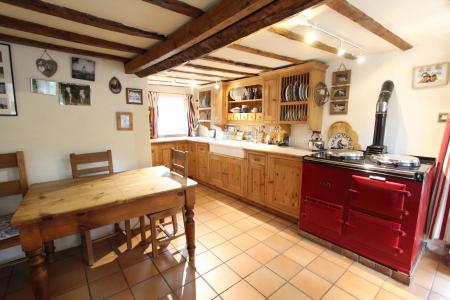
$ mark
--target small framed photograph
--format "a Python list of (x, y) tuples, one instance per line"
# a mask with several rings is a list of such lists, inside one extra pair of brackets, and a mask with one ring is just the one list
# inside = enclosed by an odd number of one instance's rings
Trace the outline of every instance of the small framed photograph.
[(447, 121), (449, 117), (450, 113), (439, 113), (438, 116), (438, 121), (439, 123), (443, 123), (447, 122)]
[(3, 80), (4, 78), (4, 69), (1, 65), (0, 67), (0, 80)]
[(330, 115), (343, 114), (347, 114), (348, 110), (348, 101), (330, 101)]
[(349, 98), (349, 92), (350, 86), (334, 86), (333, 88), (332, 86), (331, 96), (331, 100), (345, 100)]
[(133, 113), (131, 112), (117, 112), (116, 115), (116, 122), (117, 130), (124, 131), (128, 130), (129, 131), (133, 130)]
[(119, 94), (121, 92), (122, 88), (122, 86), (120, 82), (116, 77), (112, 77), (110, 81), (109, 82), (109, 88), (111, 92), (115, 94)]
[(129, 104), (135, 104), (142, 105), (143, 103), (143, 91), (142, 89), (130, 88), (126, 88), (126, 103)]
[(61, 105), (91, 105), (91, 99), (90, 94), (91, 90), (89, 85), (82, 85), (70, 83), (59, 83), (59, 101)]
[(6, 44), (0, 43), (0, 116), (18, 116), (17, 110), (14, 79), (13, 72), (13, 68), (11, 60), (11, 50), (10, 45)]
[(448, 62), (444, 63), (433, 64), (431, 65), (420, 66), (413, 68), (413, 88), (417, 89), (418, 88), (434, 87), (439, 86), (446, 85), (448, 82)]
[(57, 82), (53, 81), (46, 80), (40, 79), (36, 79), (32, 78), (31, 81), (31, 92), (34, 93), (42, 94), (47, 95), (56, 96), (57, 92)]
[(332, 85), (346, 85), (350, 84), (351, 80), (351, 70), (345, 70), (343, 71), (339, 71), (333, 72), (332, 81)]
[(6, 84), (4, 82), (0, 82), (0, 94), (6, 94)]
[(88, 59), (72, 57), (72, 78), (86, 80), (91, 81), (95, 81), (95, 61), (89, 60)]

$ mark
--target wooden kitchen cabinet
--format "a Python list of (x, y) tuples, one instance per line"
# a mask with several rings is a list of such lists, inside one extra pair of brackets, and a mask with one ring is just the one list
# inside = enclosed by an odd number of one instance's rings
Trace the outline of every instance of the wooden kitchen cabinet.
[(198, 175), (196, 175), (198, 179), (205, 182), (209, 182), (209, 150), (209, 145), (206, 143), (197, 143), (196, 146), (197, 174)]
[(270, 124), (276, 124), (278, 120), (278, 99), (280, 94), (279, 89), (280, 84), (278, 78), (273, 79), (268, 79), (264, 81), (264, 90), (263, 113), (263, 122)]
[(264, 204), (265, 200), (266, 173), (267, 161), (267, 155), (263, 153), (248, 152), (248, 158), (247, 175), (246, 179), (247, 183), (247, 198), (251, 200), (260, 204)]
[(152, 165), (153, 166), (157, 166), (162, 165), (161, 149), (160, 144), (154, 143), (152, 143), (151, 146)]
[(196, 143), (192, 142), (187, 142), (186, 145), (186, 149), (188, 152), (188, 176), (192, 178), (195, 178), (197, 175), (197, 154)]
[(209, 183), (213, 185), (226, 190), (240, 196), (245, 196), (246, 168), (246, 164), (244, 159), (234, 158), (210, 153), (209, 158)]
[(273, 155), (268, 155), (267, 189), (266, 202), (267, 206), (292, 216), (298, 218), (300, 201), (302, 168), (302, 159), (293, 157)]
[(225, 164), (223, 162), (224, 158), (223, 156), (217, 155), (210, 153), (209, 156), (209, 183), (216, 186), (221, 187), (223, 186), (224, 182), (225, 171), (224, 168)]
[(226, 111), (224, 106), (223, 95), (223, 88), (221, 87), (217, 90), (213, 88), (212, 91), (211, 112), (211, 120), (213, 124), (219, 126), (225, 124), (226, 120)]

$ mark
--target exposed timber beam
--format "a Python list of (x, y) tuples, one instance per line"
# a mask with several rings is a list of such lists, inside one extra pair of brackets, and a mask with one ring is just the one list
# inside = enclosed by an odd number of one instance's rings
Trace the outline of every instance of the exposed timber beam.
[[(325, 51), (330, 53), (337, 54), (338, 50), (337, 48), (328, 45), (319, 41), (316, 41), (312, 43), (307, 43), (304, 36), (300, 34), (290, 31), (289, 30), (279, 26), (274, 26), (270, 28), (269, 27), (268, 31), (279, 35), (291, 40), (304, 43), (310, 46), (311, 47)], [(347, 53), (343, 55), (345, 58), (354, 60), (356, 57), (349, 53)]]
[(142, 53), (146, 50), (140, 48), (106, 40), (63, 30), (58, 29), (38, 24), (9, 17), (0, 14), (0, 27), (4, 27), (17, 30), (63, 40), (97, 47), (132, 53)]
[(198, 17), (203, 14), (202, 10), (194, 6), (188, 4), (182, 1), (176, 0), (142, 0), (144, 1), (175, 12), (194, 18)]
[(126, 73), (135, 73), (165, 60), (189, 48), (223, 30), (238, 21), (246, 17), (275, 0), (247, 0), (243, 1), (229, 0), (221, 0), (221, 1), (199, 17), (192, 20), (168, 36), (166, 41), (160, 42), (152, 46), (143, 54), (136, 57), (125, 64), (125, 69)]
[(121, 23), (106, 19), (100, 18), (96, 16), (72, 9), (39, 0), (0, 0), (0, 2), (6, 3), (12, 5), (33, 11), (46, 14), (87, 25), (107, 30), (135, 36), (160, 40), (164, 40), (165, 36), (161, 34), (144, 30), (137, 28), (125, 25)]
[(412, 48), (413, 46), (392, 32), (386, 28), (381, 24), (373, 19), (362, 11), (345, 0), (328, 0), (326, 3), (329, 7), (337, 12), (353, 21), (369, 31), (380, 37), (395, 46), (404, 51)]
[(0, 33), (0, 40), (13, 43), (34, 47), (38, 48), (49, 49), (69, 53), (89, 56), (102, 58), (119, 61), (125, 62), (127, 58), (99, 52), (69, 47), (57, 45), (29, 39), (14, 36)]
[[(217, 33), (187, 49), (160, 62), (136, 73), (138, 76), (143, 77), (169, 69), (205, 55), (209, 53), (232, 43), (240, 39), (266, 27), (270, 26), (306, 9), (316, 5), (320, 4), (325, 0), (278, 0), (267, 5), (248, 16), (238, 21)], [(208, 14), (206, 12), (202, 17)], [(242, 1), (234, 1), (237, 2), (244, 2)]]
[(274, 69), (266, 66), (264, 66), (247, 63), (235, 61), (233, 60), (225, 59), (218, 57), (211, 56), (207, 55), (200, 58), (203, 60), (209, 61), (216, 62), (232, 66), (242, 67), (260, 70), (265, 71), (269, 71)]
[(168, 70), (165, 72), (175, 72), (184, 74), (188, 74), (200, 76), (215, 78), (217, 78), (225, 80), (234, 79), (239, 78), (237, 77), (232, 77), (220, 75), (216, 75), (207, 73), (197, 72), (191, 71), (187, 71), (175, 69), (170, 69), (172, 70)]
[(207, 66), (189, 63), (187, 63), (182, 66), (187, 67), (194, 68), (196, 69), (209, 71), (226, 73), (231, 74), (241, 75), (248, 76), (252, 76), (256, 74), (258, 74), (258, 72), (246, 72), (234, 70), (220, 68)]
[(305, 61), (290, 57), (258, 49), (245, 46), (238, 44), (233, 44), (228, 46), (228, 48), (245, 52), (257, 55), (275, 59), (292, 63), (297, 64), (301, 64), (305, 62)]

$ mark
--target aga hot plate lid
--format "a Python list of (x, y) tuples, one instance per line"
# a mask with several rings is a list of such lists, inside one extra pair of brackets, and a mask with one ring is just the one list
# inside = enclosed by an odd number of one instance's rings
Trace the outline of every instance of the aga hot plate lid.
[(350, 160), (359, 159), (363, 159), (364, 157), (364, 152), (356, 150), (340, 149), (332, 149), (327, 151), (327, 154), (332, 157), (346, 159)]
[(420, 165), (420, 161), (417, 157), (400, 154), (378, 154), (374, 155), (371, 155), (369, 159), (381, 165), (393, 166), (398, 167), (419, 167)]

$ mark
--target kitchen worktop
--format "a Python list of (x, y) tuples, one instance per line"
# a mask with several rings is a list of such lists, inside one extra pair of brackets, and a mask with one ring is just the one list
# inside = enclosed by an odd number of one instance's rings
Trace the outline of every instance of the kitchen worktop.
[(308, 150), (297, 147), (291, 146), (286, 146), (280, 147), (280, 146), (249, 142), (247, 141), (223, 140), (218, 140), (213, 138), (201, 137), (172, 137), (168, 138), (163, 138), (151, 139), (151, 143), (163, 143), (172, 142), (187, 141), (200, 142), (204, 143), (222, 145), (232, 147), (243, 148), (244, 150), (265, 152), (286, 155), (301, 157), (312, 154), (313, 152)]

